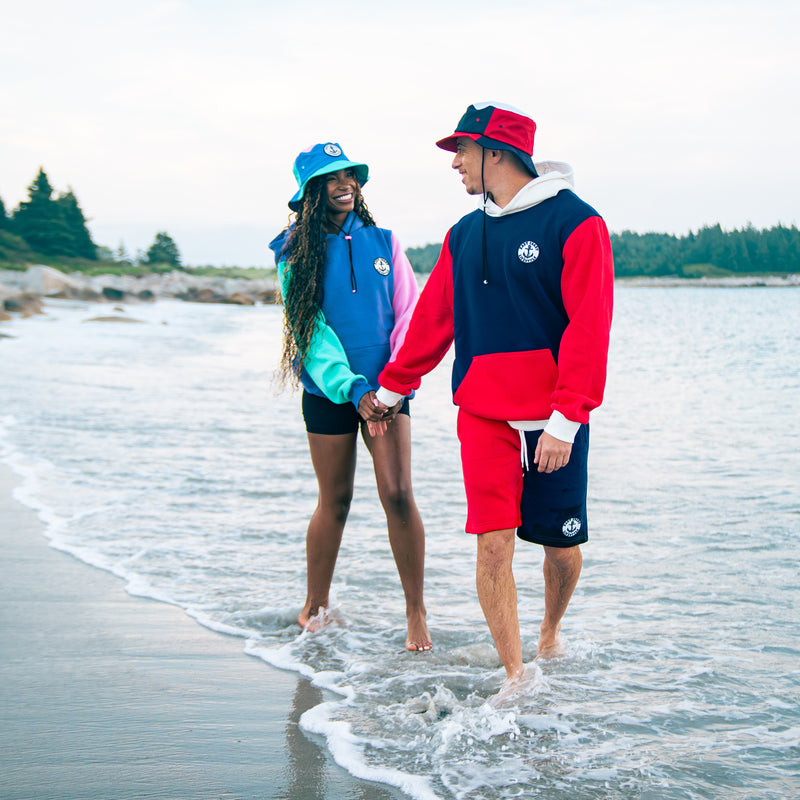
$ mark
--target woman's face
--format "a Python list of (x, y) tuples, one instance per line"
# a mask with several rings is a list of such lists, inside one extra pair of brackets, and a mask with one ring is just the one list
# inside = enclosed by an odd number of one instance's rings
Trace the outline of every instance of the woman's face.
[(349, 212), (354, 210), (355, 200), (358, 183), (353, 169), (344, 169), (326, 175), (326, 189), (327, 193), (326, 212), (329, 220), (338, 225), (343, 223)]

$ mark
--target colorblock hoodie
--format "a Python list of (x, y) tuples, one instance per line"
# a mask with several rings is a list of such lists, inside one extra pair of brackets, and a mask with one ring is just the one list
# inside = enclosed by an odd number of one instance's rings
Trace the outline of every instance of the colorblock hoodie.
[[(454, 403), (475, 416), (506, 421), (519, 430), (544, 429), (560, 440), (572, 442), (580, 424), (588, 422), (590, 411), (601, 403), (604, 391), (613, 299), (613, 261), (608, 231), (600, 215), (573, 193), (572, 170), (558, 161), (536, 164), (539, 176), (524, 187), (503, 209), (489, 199), (485, 205), (485, 221), (481, 208), (464, 217), (448, 231), (437, 262), (423, 290), (402, 347), (379, 376), (378, 398), (389, 406), (420, 385), (421, 377), (432, 370), (455, 342), (452, 386)], [(483, 281), (484, 221), (488, 282)]]
[[(419, 292), (412, 268), (397, 239), (391, 231), (373, 226), (367, 226), (351, 211), (340, 232), (326, 236), (327, 248), (320, 307), (315, 334), (300, 371), (301, 383), (307, 391), (337, 403), (351, 402), (357, 407), (362, 396), (371, 389), (378, 389), (377, 376), (386, 363), (396, 354), (404, 339)], [(284, 230), (269, 245), (275, 254), (279, 277), (284, 294), (291, 276), (291, 264), (282, 252), (290, 230)]]

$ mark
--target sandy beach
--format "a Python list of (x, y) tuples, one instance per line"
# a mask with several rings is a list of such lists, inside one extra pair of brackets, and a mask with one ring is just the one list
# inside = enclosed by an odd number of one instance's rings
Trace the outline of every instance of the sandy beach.
[(176, 607), (127, 595), (121, 580), (49, 547), (36, 514), (12, 498), (17, 476), (0, 464), (0, 541), (5, 560), (0, 588), (0, 618), (3, 633), (0, 662), (0, 704), (2, 711), (0, 758), (3, 800), (166, 798), (261, 798), (272, 800), (392, 800), (403, 796), (389, 788), (354, 778), (334, 763), (321, 742), (314, 742), (299, 729), (298, 720), (304, 710), (320, 701), (321, 693), (306, 680), (243, 655), (243, 641), (205, 630)]

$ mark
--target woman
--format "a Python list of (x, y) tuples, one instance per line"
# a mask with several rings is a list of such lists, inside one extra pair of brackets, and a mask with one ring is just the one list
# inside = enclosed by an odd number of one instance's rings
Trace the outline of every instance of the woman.
[(280, 371), (282, 379), (303, 384), (302, 406), (312, 463), (319, 487), (318, 503), (307, 529), (307, 599), (297, 621), (312, 632), (322, 627), (338, 552), (353, 493), (358, 431), (372, 456), (379, 496), (386, 516), (390, 542), (405, 596), (407, 621), (406, 649), (413, 651), (431, 650), (423, 600), (424, 528), (413, 497), (410, 473), (410, 421), (407, 401), (396, 415), (382, 416), (376, 408), (377, 375), (402, 343), (419, 292), (410, 265), (392, 232), (377, 227), (364, 202), (360, 188), (368, 179), (368, 165), (350, 161), (336, 143), (318, 144), (299, 154), (293, 166), (299, 189), (288, 204), (296, 219), (269, 244), (276, 256), (284, 304), (284, 340)]

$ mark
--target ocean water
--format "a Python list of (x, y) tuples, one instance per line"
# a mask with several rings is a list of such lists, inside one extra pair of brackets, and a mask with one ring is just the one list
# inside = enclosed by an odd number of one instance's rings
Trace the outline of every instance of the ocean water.
[(168, 302), (126, 308), (143, 325), (85, 322), (108, 308), (51, 302), (46, 316), (5, 324), (0, 347), (0, 456), (24, 479), (16, 497), (38, 510), (53, 545), (121, 577), (130, 592), (173, 603), (210, 628), (241, 636), (243, 653), (300, 673), (326, 692), (300, 720), (306, 735), (325, 744), (341, 766), (358, 776), (391, 784), (415, 800), (537, 798), (552, 800), (785, 800), (800, 796), (800, 556), (800, 289), (637, 288), (618, 285), (607, 400), (593, 416), (590, 464), (590, 541), (584, 548), (584, 571), (563, 625), (567, 655), (543, 663), (533, 661), (543, 605), (540, 549), (518, 541), (515, 559), (524, 653), (531, 666), (526, 690), (500, 704), (492, 702), (504, 676), (478, 605), (474, 585), (475, 542), (463, 531), (465, 508), (449, 383), (449, 359), (427, 378), (412, 405), (414, 486), (427, 534), (426, 600), (435, 650), (422, 656), (404, 653), (404, 606), (367, 453), (360, 447), (356, 492), (334, 579), (333, 625), (314, 635), (300, 633), (295, 621), (305, 596), (304, 535), (316, 496), (297, 394), (277, 392), (271, 378), (279, 353), (281, 310), (270, 305), (249, 308)]

